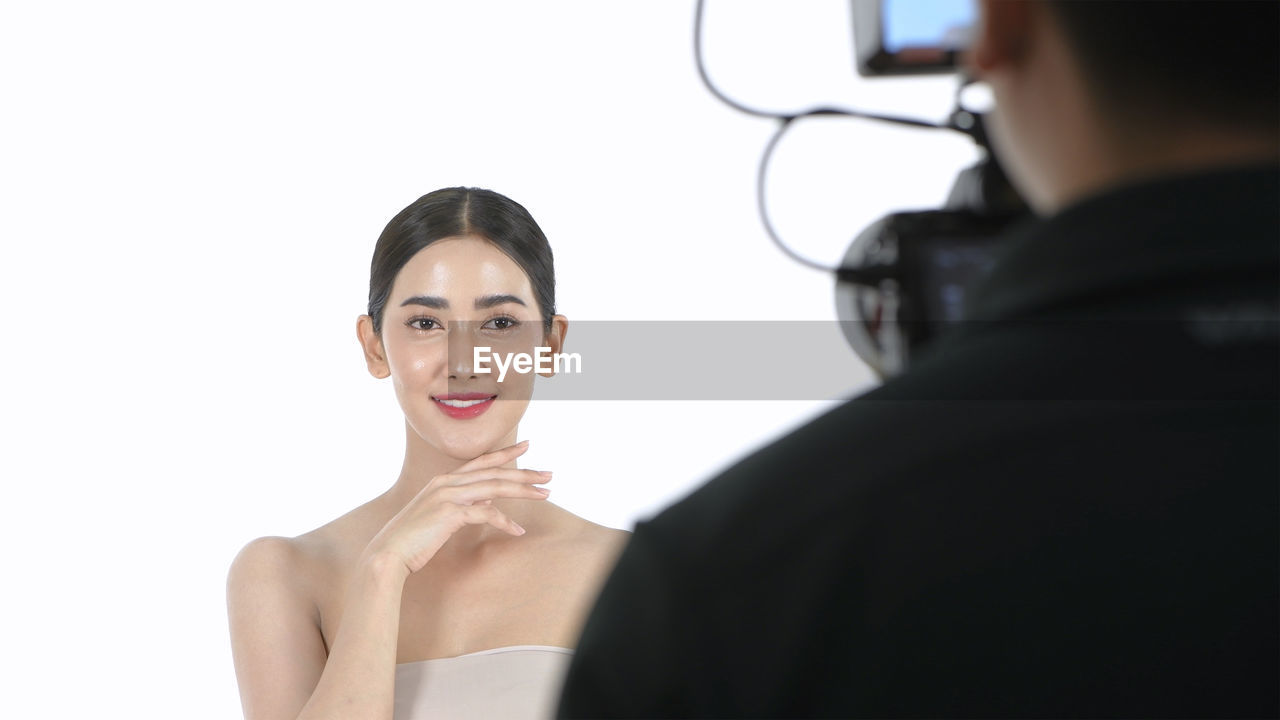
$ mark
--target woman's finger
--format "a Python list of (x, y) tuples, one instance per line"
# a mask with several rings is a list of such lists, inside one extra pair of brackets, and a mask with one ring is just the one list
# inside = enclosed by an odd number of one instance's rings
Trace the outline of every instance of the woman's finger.
[(473, 470), (465, 473), (457, 472), (435, 477), (434, 484), (437, 488), (466, 485), (490, 479), (502, 479), (533, 484), (539, 484), (550, 482), (553, 474), (549, 471), (537, 471), (528, 469), (495, 467)]
[(469, 524), (488, 524), (496, 528), (517, 536), (525, 534), (526, 530), (513, 520), (492, 505), (471, 505), (463, 509), (464, 516)]
[(461, 504), (475, 504), (500, 498), (529, 499), (544, 499), (549, 496), (549, 490), (523, 482), (496, 478), (455, 486), (441, 491), (440, 497), (446, 501)]
[(483, 454), (465, 463), (453, 472), (455, 473), (468, 472), (473, 470), (492, 467), (496, 467), (511, 461), (523, 454), (528, 449), (529, 441), (525, 440), (510, 446)]

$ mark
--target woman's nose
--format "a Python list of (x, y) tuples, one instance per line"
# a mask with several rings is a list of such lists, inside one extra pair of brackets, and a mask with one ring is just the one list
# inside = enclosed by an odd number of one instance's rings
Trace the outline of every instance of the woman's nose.
[(477, 345), (473, 327), (474, 323), (462, 321), (450, 324), (448, 331), (448, 361), (449, 375), (451, 379), (474, 377), (474, 349)]

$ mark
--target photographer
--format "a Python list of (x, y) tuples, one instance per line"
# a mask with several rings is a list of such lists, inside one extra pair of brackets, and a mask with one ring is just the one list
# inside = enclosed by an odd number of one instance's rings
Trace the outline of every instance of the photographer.
[(982, 0), (968, 68), (993, 88), (997, 104), (987, 123), (999, 158), (1040, 219), (1016, 230), (994, 270), (967, 308), (968, 320), (904, 374), (753, 454), (659, 516), (638, 526), (584, 630), (559, 709), (562, 717), (1129, 716), (1275, 716), (1280, 710), (1280, 499), (1280, 164), (1280, 13), (1275, 2), (1028, 2)]

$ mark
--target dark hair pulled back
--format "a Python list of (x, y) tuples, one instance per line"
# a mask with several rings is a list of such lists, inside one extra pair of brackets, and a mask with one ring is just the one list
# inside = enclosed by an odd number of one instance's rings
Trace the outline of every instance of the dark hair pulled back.
[(470, 235), (479, 236), (492, 243), (513, 260), (528, 276), (539, 306), (544, 328), (549, 330), (555, 310), (553, 254), (544, 233), (526, 209), (518, 203), (496, 192), (480, 188), (452, 187), (434, 191), (423, 196), (402, 210), (387, 224), (376, 244), (371, 265), (368, 312), (376, 333), (381, 333), (385, 305), (398, 272), (417, 252), (441, 239)]

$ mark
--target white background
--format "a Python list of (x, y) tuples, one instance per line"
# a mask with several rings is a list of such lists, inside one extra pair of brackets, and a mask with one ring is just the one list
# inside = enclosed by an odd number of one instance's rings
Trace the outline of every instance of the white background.
[[(228, 565), (242, 544), (259, 535), (297, 535), (386, 490), (399, 470), (403, 422), (389, 385), (369, 378), (354, 339), (374, 241), (389, 217), (423, 193), (451, 184), (490, 187), (523, 203), (544, 228), (556, 253), (559, 311), (578, 320), (819, 320), (835, 318), (831, 279), (783, 258), (760, 228), (754, 199), (755, 165), (774, 124), (728, 110), (699, 85), (692, 56), (692, 1), (285, 3), (10, 2), (0, 14), (0, 295), (3, 311), (2, 433), (5, 717), (235, 717), (240, 713), (227, 638), (223, 586)], [(590, 519), (623, 529), (678, 498), (747, 451), (830, 406), (823, 402), (535, 402), (520, 428), (532, 444), (526, 465), (556, 471), (552, 500)], [(848, 2), (841, 0), (710, 0), (705, 38), (708, 69), (728, 94), (777, 111), (834, 103), (941, 117), (949, 107), (952, 78), (862, 81), (854, 75)], [(941, 133), (879, 129), (858, 121), (820, 121), (797, 130), (780, 148), (769, 201), (784, 236), (847, 239), (886, 211), (939, 204), (956, 171), (975, 157), (966, 140)], [(849, 392), (871, 384), (869, 372), (849, 353)], [(794, 367), (759, 368), (762, 383), (804, 371), (801, 347)], [(700, 366), (673, 347), (653, 348), (655, 361)]]

